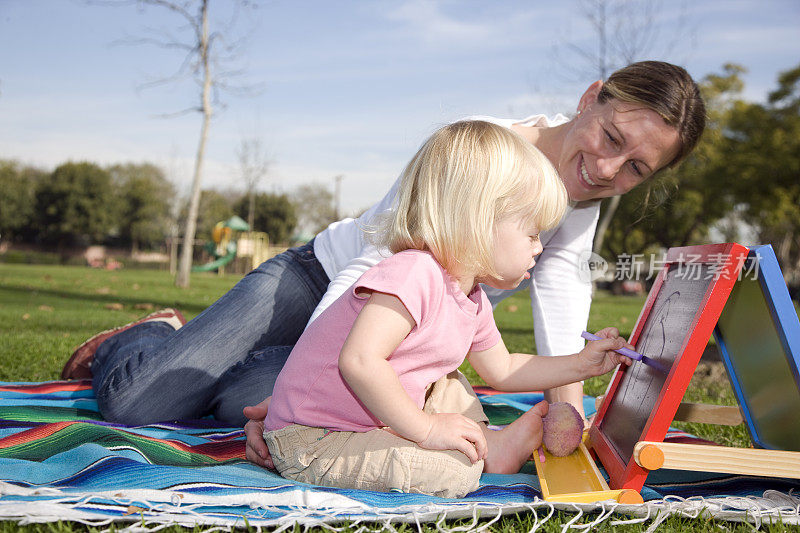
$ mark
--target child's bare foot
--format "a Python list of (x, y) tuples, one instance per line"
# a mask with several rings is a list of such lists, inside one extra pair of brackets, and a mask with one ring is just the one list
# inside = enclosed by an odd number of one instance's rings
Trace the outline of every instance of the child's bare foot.
[(484, 463), (484, 473), (512, 474), (517, 473), (535, 450), (542, 444), (542, 418), (547, 414), (549, 404), (545, 401), (541, 401), (501, 431), (495, 431), (482, 424), (481, 426), (486, 437), (488, 446), (488, 455)]

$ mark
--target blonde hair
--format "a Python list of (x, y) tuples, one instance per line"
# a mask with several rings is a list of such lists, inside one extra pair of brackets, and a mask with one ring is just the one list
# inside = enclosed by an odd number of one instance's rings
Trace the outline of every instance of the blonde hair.
[(515, 217), (535, 224), (542, 231), (556, 226), (564, 213), (568, 200), (566, 191), (552, 164), (541, 152), (519, 135), (506, 128), (483, 121), (460, 121), (441, 128), (424, 143), (403, 171), (393, 211), (384, 219), (376, 235), (378, 243), (387, 246), (392, 253), (413, 249), (430, 251), (440, 264), (452, 275), (457, 276), (466, 271), (472, 271), (477, 275), (498, 276), (494, 268), (493, 253), (495, 223), (505, 218)]

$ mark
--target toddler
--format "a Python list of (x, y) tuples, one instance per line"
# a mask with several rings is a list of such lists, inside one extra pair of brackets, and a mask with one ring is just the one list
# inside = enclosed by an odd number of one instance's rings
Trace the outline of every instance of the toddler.
[(374, 266), (306, 328), (277, 379), (265, 423), (264, 436), (275, 466), (283, 477), (320, 485), (382, 491), (396, 490), (459, 498), (476, 489), (481, 473), (515, 473), (542, 441), (541, 419), (548, 410), (543, 401), (502, 431), (492, 431), (476, 397), (467, 393), (472, 387), (452, 386), (462, 377), (456, 371), (466, 358), (488, 385), (505, 392), (547, 389), (608, 372), (619, 363), (631, 361), (610, 350), (626, 345), (613, 327), (600, 332), (601, 340), (591, 342), (579, 353), (558, 358), (508, 353), (493, 319), (491, 306), (479, 284), (510, 290), (527, 278), (542, 248), (538, 233), (555, 226), (565, 211), (568, 196), (554, 168), (544, 155), (514, 132), (487, 122), (462, 121), (441, 128), (424, 143), (402, 173), (395, 206), (372, 237), (394, 254)]

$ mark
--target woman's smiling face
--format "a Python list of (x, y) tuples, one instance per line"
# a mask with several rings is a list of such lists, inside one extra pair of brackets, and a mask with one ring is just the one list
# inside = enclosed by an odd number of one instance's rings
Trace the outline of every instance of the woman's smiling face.
[(672, 161), (679, 149), (679, 135), (677, 129), (669, 125), (654, 111), (641, 106), (613, 100), (601, 104), (596, 98), (603, 83), (597, 82), (590, 87), (580, 100), (579, 113), (570, 123), (571, 127), (565, 135), (559, 160), (556, 164), (558, 171), (572, 201), (582, 201), (609, 197), (626, 193)]

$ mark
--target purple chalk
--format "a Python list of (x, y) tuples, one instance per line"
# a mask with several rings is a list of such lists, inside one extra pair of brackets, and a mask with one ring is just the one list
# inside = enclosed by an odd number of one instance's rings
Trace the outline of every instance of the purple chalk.
[[(615, 351), (634, 360), (642, 362), (663, 373), (668, 373), (668, 370), (658, 362), (633, 350), (624, 347), (613, 351)], [(586, 331), (583, 331), (581, 335), (584, 339), (594, 341), (603, 339), (602, 338)]]

